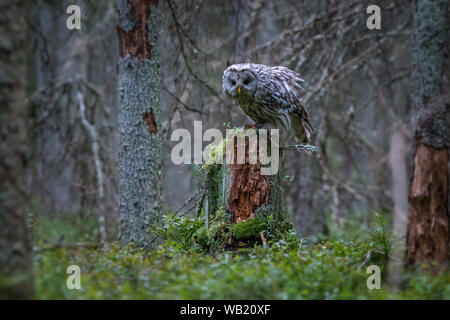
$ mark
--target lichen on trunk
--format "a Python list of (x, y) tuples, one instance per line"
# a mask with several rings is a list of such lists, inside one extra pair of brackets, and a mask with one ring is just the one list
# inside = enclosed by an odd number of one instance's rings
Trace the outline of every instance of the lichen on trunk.
[(154, 225), (159, 223), (161, 218), (161, 183), (162, 153), (163, 145), (160, 130), (160, 74), (159, 65), (160, 61), (159, 46), (160, 11), (156, 1), (133, 1), (119, 0), (118, 5), (120, 17), (118, 32), (120, 47), (119, 76), (119, 190), (120, 198), (119, 225), (120, 239), (125, 245), (130, 243), (143, 247), (149, 247), (156, 244), (156, 236), (150, 233), (150, 228)]
[[(293, 228), (283, 206), (283, 196), (279, 171), (273, 175), (261, 175), (261, 169), (262, 165), (259, 161), (254, 164), (249, 163), (249, 141), (245, 140), (245, 160), (243, 164), (236, 163), (237, 152), (233, 152), (234, 158), (232, 163), (212, 163), (204, 166), (206, 173), (206, 193), (205, 218), (206, 238), (205, 243), (215, 249), (221, 249), (237, 247), (244, 245), (250, 246), (256, 243), (261, 243), (279, 237), (285, 232)], [(210, 152), (214, 158), (223, 157), (226, 144), (226, 138)]]
[(448, 35), (448, 1), (444, 0), (429, 1), (425, 0), (416, 1), (414, 24), (414, 79), (415, 89), (412, 95), (415, 115), (415, 140), (416, 144), (414, 162), (414, 173), (409, 193), (409, 217), (407, 243), (407, 264), (420, 264), (437, 262), (439, 268), (447, 263), (449, 256), (449, 197), (448, 186), (449, 180), (448, 155), (450, 143), (450, 104), (448, 86)]

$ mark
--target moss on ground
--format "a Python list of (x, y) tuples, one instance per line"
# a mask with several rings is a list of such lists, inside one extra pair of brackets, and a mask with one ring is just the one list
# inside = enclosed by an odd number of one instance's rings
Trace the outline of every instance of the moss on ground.
[(256, 218), (238, 222), (232, 228), (233, 234), (236, 239), (246, 239), (257, 238), (260, 232), (266, 231), (267, 224), (266, 220), (262, 217), (254, 217)]

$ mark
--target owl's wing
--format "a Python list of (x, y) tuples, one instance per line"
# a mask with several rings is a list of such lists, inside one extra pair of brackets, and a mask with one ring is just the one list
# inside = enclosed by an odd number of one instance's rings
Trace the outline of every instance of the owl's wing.
[(289, 126), (292, 126), (297, 136), (302, 136), (301, 140), (306, 140), (302, 137), (307, 135), (308, 139), (312, 133), (312, 127), (309, 121), (309, 115), (303, 103), (301, 93), (302, 89), (301, 84), (304, 80), (300, 78), (299, 74), (285, 67), (278, 66), (276, 67), (271, 67), (263, 79), (259, 81), (258, 89), (254, 97), (259, 103), (277, 111), (281, 115), (289, 115)]
[(303, 111), (307, 113), (302, 103), (302, 98), (300, 92), (303, 88), (301, 87), (300, 83), (304, 81), (297, 73), (285, 67), (280, 67), (273, 67), (258, 78), (258, 89), (255, 95), (255, 98), (257, 102), (274, 110), (278, 110), (282, 112), (292, 113), (299, 109), (298, 111), (303, 113)]

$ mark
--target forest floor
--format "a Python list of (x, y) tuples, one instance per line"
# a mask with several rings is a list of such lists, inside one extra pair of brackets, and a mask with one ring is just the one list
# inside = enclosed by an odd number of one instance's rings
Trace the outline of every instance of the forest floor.
[[(253, 247), (210, 254), (188, 243), (167, 240), (156, 250), (146, 252), (130, 247), (121, 247), (115, 243), (101, 249), (78, 246), (65, 247), (66, 244), (92, 241), (96, 223), (87, 219), (46, 218), (33, 221), (32, 228), (35, 247), (35, 264), (38, 299), (450, 299), (450, 271), (445, 271), (436, 275), (411, 271), (403, 273), (401, 287), (396, 289), (390, 288), (385, 282), (390, 243), (385, 234), (384, 229), (375, 227), (369, 238), (362, 241), (354, 239), (321, 241), (316, 243), (303, 239), (299, 239), (294, 232), (282, 240), (271, 242), (270, 248), (257, 245)], [(81, 290), (68, 290), (66, 283), (69, 276), (66, 272), (69, 265), (78, 265), (81, 271)], [(367, 280), (371, 274), (367, 273), (367, 266), (376, 264), (381, 268), (381, 289), (368, 289)]]

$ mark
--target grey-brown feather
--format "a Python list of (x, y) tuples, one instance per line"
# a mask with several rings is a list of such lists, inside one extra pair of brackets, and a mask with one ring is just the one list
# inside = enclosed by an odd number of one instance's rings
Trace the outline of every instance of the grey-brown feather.
[[(263, 124), (267, 123), (278, 128), (282, 127), (293, 130), (295, 135), (301, 142), (306, 143), (310, 141), (313, 130), (308, 113), (302, 101), (301, 91), (303, 90), (300, 84), (304, 80), (300, 78), (299, 74), (285, 67), (277, 66), (273, 67), (259, 64), (238, 64), (228, 67), (225, 71), (223, 77), (223, 92), (235, 100), (242, 110), (254, 121), (259, 124)], [(256, 81), (256, 85), (253, 84), (245, 91), (245, 85), (242, 94), (237, 95), (233, 82), (237, 82), (236, 86), (243, 84), (240, 78), (244, 73), (246, 77), (251, 77), (250, 81)]]

